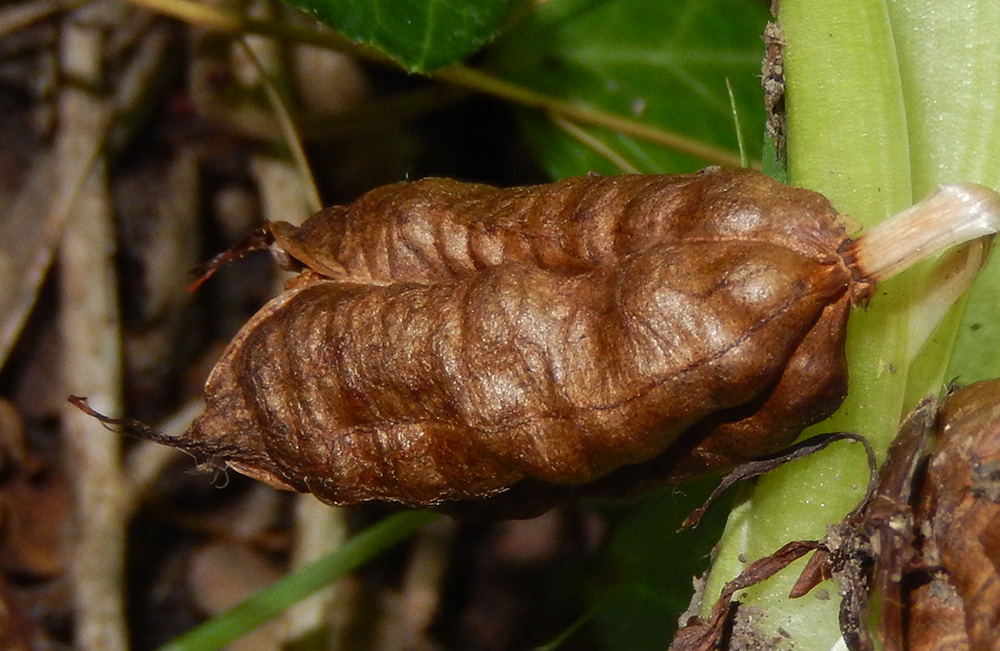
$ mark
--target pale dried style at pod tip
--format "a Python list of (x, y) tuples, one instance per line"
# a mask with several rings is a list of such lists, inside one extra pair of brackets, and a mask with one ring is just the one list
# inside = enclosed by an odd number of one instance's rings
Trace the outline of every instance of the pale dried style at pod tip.
[(718, 472), (787, 446), (804, 428), (831, 414), (846, 394), (845, 329), (850, 308), (870, 298), (875, 283), (945, 246), (995, 232), (1000, 196), (976, 184), (946, 186), (924, 203), (857, 240), (850, 240), (843, 221), (823, 195), (782, 185), (754, 171), (711, 168), (692, 175), (585, 176), (538, 186), (505, 189), (433, 178), (377, 188), (351, 204), (324, 209), (298, 228), (279, 222), (266, 227), (276, 259), (302, 272), (242, 328), (217, 364), (206, 385), (207, 410), (182, 437), (167, 438), (145, 429), (135, 433), (209, 457), (276, 487), (311, 492), (328, 503), (389, 502), (479, 517), (530, 517), (569, 499), (590, 495), (625, 495)]

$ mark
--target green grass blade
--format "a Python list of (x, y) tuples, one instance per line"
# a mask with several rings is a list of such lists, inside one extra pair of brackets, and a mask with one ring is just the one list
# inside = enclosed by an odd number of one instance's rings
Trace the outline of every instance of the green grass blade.
[(407, 538), (439, 516), (425, 511), (411, 511), (392, 515), (352, 538), (326, 556), (289, 574), (265, 590), (162, 647), (159, 651), (204, 651), (220, 649), (278, 615), (288, 608)]

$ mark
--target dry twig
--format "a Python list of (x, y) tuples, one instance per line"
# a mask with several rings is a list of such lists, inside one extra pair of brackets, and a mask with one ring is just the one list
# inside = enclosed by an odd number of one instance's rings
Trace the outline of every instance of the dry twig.
[[(89, 393), (102, 408), (114, 413), (120, 411), (122, 398), (121, 344), (114, 256), (115, 237), (105, 167), (102, 159), (89, 171), (88, 180), (77, 199), (60, 248), (61, 305), (64, 376), (66, 386)], [(72, 578), (78, 648), (88, 650), (123, 651), (128, 647), (122, 599), (122, 583), (125, 537), (124, 485), (119, 458), (120, 438), (113, 432), (95, 431), (91, 420), (81, 413), (67, 413), (64, 424), (67, 465), (72, 469), (76, 496)], [(94, 150), (108, 121), (109, 105), (82, 87), (69, 85), (61, 94), (60, 175), (62, 186), (72, 185), (81, 172), (77, 166)], [(109, 14), (122, 5), (99, 3), (74, 12), (65, 29), (61, 61), (66, 75), (93, 88), (101, 87), (103, 61), (101, 23), (115, 17)]]

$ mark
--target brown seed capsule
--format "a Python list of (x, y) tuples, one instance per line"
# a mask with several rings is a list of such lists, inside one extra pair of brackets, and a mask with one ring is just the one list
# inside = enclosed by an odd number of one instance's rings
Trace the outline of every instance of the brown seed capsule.
[(381, 187), (348, 206), (326, 209), (298, 229), (281, 223), (270, 226), (279, 250), (307, 268), (287, 292), (264, 307), (232, 342), (207, 384), (208, 409), (175, 445), (225, 459), (235, 469), (278, 486), (295, 488), (337, 504), (374, 500), (418, 506), (444, 506), (496, 496), (482, 507), (522, 516), (599, 480), (613, 493), (727, 469), (736, 462), (781, 448), (805, 426), (831, 413), (844, 393), (843, 331), (850, 300), (866, 294), (838, 253), (847, 235), (830, 203), (818, 194), (781, 185), (758, 173), (740, 170), (712, 170), (689, 176), (581, 177), (543, 186), (505, 190), (438, 179)]
[(844, 333), (849, 306), (870, 296), (877, 273), (847, 259), (877, 263), (856, 247), (841, 255), (847, 236), (836, 212), (822, 195), (782, 185), (757, 172), (715, 169), (684, 176), (578, 177), (543, 186), (505, 189), (435, 178), (378, 188), (351, 204), (323, 210), (298, 229), (281, 222), (269, 225), (278, 257), (303, 269), (284, 294), (268, 303), (236, 336), (206, 384), (207, 409), (185, 435), (165, 442), (218, 458), (244, 473), (279, 487), (307, 491), (333, 504), (379, 501), (501, 517), (532, 516), (567, 498), (593, 493), (622, 494), (719, 471), (786, 446), (802, 428), (830, 414), (845, 392)]

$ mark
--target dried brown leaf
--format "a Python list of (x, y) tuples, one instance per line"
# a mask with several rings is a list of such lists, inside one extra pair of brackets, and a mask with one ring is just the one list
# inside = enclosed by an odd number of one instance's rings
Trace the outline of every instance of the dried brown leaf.
[(869, 459), (871, 473), (875, 472), (874, 453), (867, 439), (852, 433), (830, 433), (813, 436), (773, 455), (749, 461), (738, 466), (731, 472), (724, 476), (703, 504), (696, 508), (681, 524), (680, 530), (696, 527), (710, 506), (729, 488), (735, 484), (760, 476), (778, 468), (786, 463), (807, 457), (826, 448), (832, 443), (844, 440), (851, 440), (861, 443), (865, 448)]

